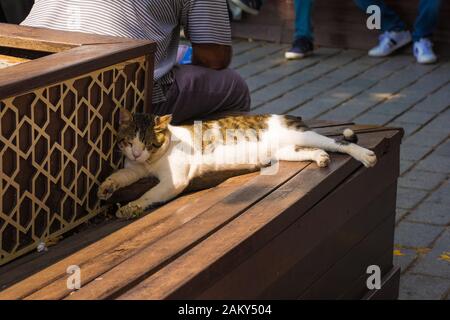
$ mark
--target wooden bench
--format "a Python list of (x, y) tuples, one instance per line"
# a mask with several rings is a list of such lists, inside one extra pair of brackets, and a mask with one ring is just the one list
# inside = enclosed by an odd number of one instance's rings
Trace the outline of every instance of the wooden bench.
[[(314, 0), (313, 23), (315, 35), (315, 44), (320, 46), (361, 49), (367, 50), (376, 44), (378, 35), (377, 30), (368, 30), (366, 26), (367, 15), (360, 11), (352, 0), (341, 0), (337, 1), (323, 0)], [(293, 6), (294, 0), (266, 0), (258, 16), (246, 16), (242, 22), (233, 23), (233, 37), (248, 38), (286, 43), (291, 43), (293, 39), (295, 16)], [(440, 55), (449, 55), (450, 49), (450, 22), (447, 18), (450, 14), (450, 1), (442, 1), (438, 25), (434, 37), (436, 48)], [(409, 26), (413, 25), (417, 12), (419, 0), (384, 0), (394, 8)]]
[[(399, 172), (399, 152), (403, 130), (394, 128), (315, 121), (308, 124), (319, 132), (331, 136), (340, 135), (344, 127), (350, 127), (358, 133), (361, 145), (375, 150), (380, 161), (373, 169), (367, 169), (347, 155), (333, 154), (330, 168), (321, 169), (311, 162), (282, 162), (277, 175), (267, 176), (254, 173), (232, 178), (213, 188), (182, 196), (135, 221), (121, 222), (114, 219), (89, 231), (64, 240), (44, 254), (34, 254), (32, 258), (16, 261), (0, 269), (0, 299), (252, 299), (256, 298), (287, 299), (395, 299), (398, 294), (399, 269), (393, 266), (393, 242), (396, 201), (396, 183)], [(380, 266), (382, 274), (382, 289), (373, 291), (366, 289), (367, 268), (370, 264)], [(77, 291), (68, 290), (66, 283), (68, 278), (67, 268), (72, 265), (80, 266), (82, 287)]]
[(35, 249), (40, 243), (49, 241), (108, 210), (95, 196), (98, 184), (122, 164), (120, 153), (114, 152), (114, 136), (121, 105), (133, 111), (144, 112), (150, 111), (153, 82), (153, 55), (157, 45), (150, 41), (66, 32), (4, 24), (0, 24), (0, 245), (0, 266)]

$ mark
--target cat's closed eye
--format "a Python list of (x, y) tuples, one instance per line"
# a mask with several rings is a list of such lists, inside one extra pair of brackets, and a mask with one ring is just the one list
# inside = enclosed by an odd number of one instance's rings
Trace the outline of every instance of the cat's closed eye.
[(131, 145), (131, 143), (129, 143), (129, 142), (125, 140), (120, 140), (122, 141), (118, 141), (118, 144), (119, 148), (123, 148), (127, 147)]

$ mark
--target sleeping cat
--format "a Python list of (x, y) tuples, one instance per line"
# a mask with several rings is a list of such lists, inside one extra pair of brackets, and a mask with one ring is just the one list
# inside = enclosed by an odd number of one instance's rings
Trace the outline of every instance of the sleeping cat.
[(116, 216), (120, 218), (130, 218), (139, 216), (150, 206), (168, 201), (182, 193), (193, 178), (209, 173), (225, 171), (260, 168), (264, 170), (271, 164), (279, 160), (292, 161), (314, 161), (320, 167), (326, 167), (330, 162), (330, 156), (324, 151), (339, 152), (348, 154), (368, 167), (374, 166), (377, 159), (375, 153), (356, 144), (356, 136), (349, 128), (344, 131), (344, 140), (338, 141), (321, 135), (308, 129), (299, 117), (283, 115), (259, 115), (229, 116), (190, 125), (172, 126), (170, 115), (156, 116), (145, 114), (133, 114), (121, 107), (118, 135), (118, 145), (125, 158), (124, 168), (117, 171), (107, 178), (101, 185), (98, 192), (98, 197), (103, 200), (109, 199), (116, 190), (128, 186), (145, 177), (156, 176), (160, 182), (138, 199), (118, 209)]

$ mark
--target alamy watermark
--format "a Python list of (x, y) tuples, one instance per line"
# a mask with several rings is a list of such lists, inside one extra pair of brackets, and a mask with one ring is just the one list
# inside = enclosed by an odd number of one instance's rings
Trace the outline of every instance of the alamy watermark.
[(367, 7), (366, 13), (370, 15), (367, 20), (366, 25), (369, 30), (375, 30), (373, 29), (380, 30), (381, 28), (381, 10), (379, 6), (377, 5), (371, 5)]
[[(194, 164), (212, 165), (254, 165), (262, 166), (261, 171), (261, 175), (274, 175), (278, 172), (279, 164), (277, 157), (277, 152), (279, 149), (279, 141), (274, 137), (270, 137), (267, 130), (256, 130), (251, 128), (243, 129), (226, 129), (216, 126), (205, 130), (202, 121), (196, 121), (193, 126), (193, 133), (192, 144), (180, 142), (176, 145), (176, 149), (182, 154), (190, 156), (191, 160)], [(177, 138), (172, 135), (172, 141), (176, 142)]]
[(75, 265), (70, 265), (66, 270), (67, 274), (69, 274), (69, 276), (66, 282), (67, 288), (69, 290), (79, 290), (81, 287), (81, 270), (79, 266)]
[(369, 290), (377, 290), (381, 289), (381, 270), (379, 266), (377, 265), (370, 265), (369, 267), (368, 265), (366, 272), (369, 276), (366, 281), (366, 285)]

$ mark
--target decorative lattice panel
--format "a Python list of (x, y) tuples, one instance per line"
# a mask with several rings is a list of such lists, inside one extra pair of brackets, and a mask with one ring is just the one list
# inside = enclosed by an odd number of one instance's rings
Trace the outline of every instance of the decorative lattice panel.
[(88, 219), (107, 210), (96, 197), (97, 187), (102, 180), (121, 164), (121, 157), (114, 145), (115, 127), (119, 118), (118, 107), (123, 106), (133, 111), (144, 112), (145, 60), (138, 59), (93, 72), (89, 74), (18, 96), (0, 101), (0, 236), (0, 265), (35, 248), (39, 243), (60, 235), (84, 222)]

